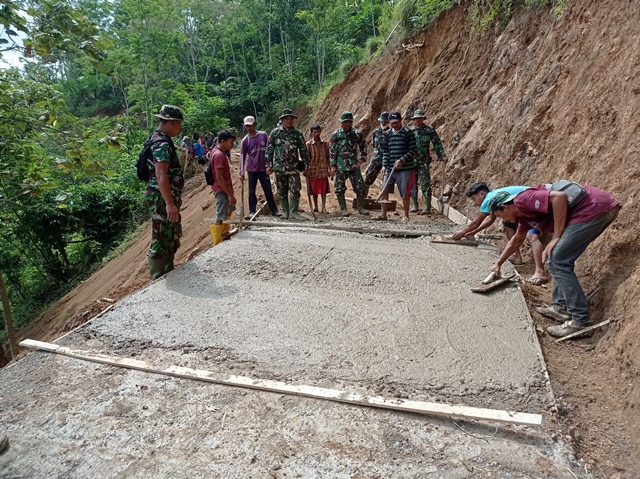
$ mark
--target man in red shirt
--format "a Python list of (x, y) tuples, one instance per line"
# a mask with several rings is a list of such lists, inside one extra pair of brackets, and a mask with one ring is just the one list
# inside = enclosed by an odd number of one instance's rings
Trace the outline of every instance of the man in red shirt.
[[(492, 272), (500, 275), (500, 267), (520, 246), (524, 240), (529, 229), (534, 228), (543, 233), (553, 233), (553, 237), (544, 250), (542, 256), (554, 280), (552, 296), (553, 306), (538, 308), (539, 313), (564, 324), (547, 328), (547, 332), (554, 337), (564, 337), (592, 325), (588, 301), (574, 271), (575, 262), (591, 243), (616, 219), (621, 205), (610, 193), (589, 185), (582, 185), (587, 195), (575, 204), (569, 206), (567, 193), (560, 191), (553, 191), (546, 185), (541, 185), (534, 188), (527, 189), (515, 195), (504, 192), (497, 193), (488, 205), (491, 210), (500, 219), (518, 224), (517, 230), (492, 268)], [(575, 337), (585, 337), (593, 333), (589, 331)]]
[(215, 224), (209, 226), (212, 234), (214, 245), (219, 244), (222, 240), (228, 238), (232, 233), (228, 224), (222, 224), (236, 208), (236, 199), (234, 193), (230, 170), (229, 160), (224, 151), (230, 151), (234, 146), (235, 136), (230, 130), (224, 130), (218, 133), (218, 143), (211, 152), (211, 168), (214, 178), (214, 183), (211, 187), (216, 198), (216, 219)]

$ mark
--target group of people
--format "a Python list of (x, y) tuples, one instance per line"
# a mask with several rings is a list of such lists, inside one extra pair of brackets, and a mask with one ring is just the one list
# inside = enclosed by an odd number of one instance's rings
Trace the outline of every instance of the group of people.
[(205, 134), (201, 136), (197, 131), (193, 132), (191, 137), (185, 135), (180, 146), (187, 154), (187, 158), (191, 161), (195, 161), (201, 164), (206, 164), (206, 155), (210, 153), (214, 147), (216, 142), (216, 135), (212, 134), (210, 129), (208, 129)]
[[(257, 129), (256, 117), (246, 116), (243, 123), (248, 134), (241, 140), (239, 173), (242, 182), (248, 174), (250, 213), (254, 215), (257, 207), (256, 186), (259, 181), (271, 213), (286, 218), (297, 218), (301, 186), (300, 172), (306, 177), (308, 190), (314, 199), (314, 210), (319, 211), (317, 196), (321, 196), (321, 211), (326, 212), (326, 195), (330, 192), (329, 179), (333, 180), (342, 216), (349, 216), (345, 196), (348, 179), (356, 195), (359, 214), (368, 215), (363, 203), (369, 189), (384, 168), (381, 215), (373, 219), (387, 220), (387, 200), (396, 183), (403, 202), (403, 222), (408, 220), (410, 211), (417, 212), (417, 184), (421, 183), (425, 204), (422, 214), (431, 214), (430, 144), (440, 161), (447, 162), (447, 156), (435, 130), (424, 123), (425, 112), (415, 109), (412, 118), (415, 128), (407, 129), (399, 111), (383, 112), (378, 119), (380, 125), (372, 134), (373, 154), (363, 178), (360, 168), (367, 163), (367, 144), (361, 131), (353, 127), (354, 116), (346, 110), (339, 119), (340, 127), (332, 133), (328, 142), (322, 139), (322, 127), (315, 122), (310, 128), (311, 138), (306, 142), (302, 132), (294, 126), (296, 118), (291, 109), (284, 109), (276, 127), (268, 134)], [(575, 337), (588, 336), (591, 330), (578, 334), (592, 324), (588, 301), (574, 272), (575, 261), (586, 249), (616, 218), (621, 205), (610, 193), (592, 186), (563, 181), (562, 188), (555, 188), (555, 183), (536, 186), (510, 186), (491, 191), (485, 183), (475, 183), (465, 193), (481, 211), (468, 226), (454, 234), (454, 239), (459, 240), (488, 228), (498, 218), (502, 218), (509, 242), (490, 270), (499, 277), (501, 266), (508, 260), (521, 265), (520, 247), (526, 238), (530, 242), (535, 264), (535, 272), (530, 281), (536, 285), (548, 282), (545, 265), (553, 278), (552, 306), (539, 308), (539, 313), (562, 323), (547, 330), (552, 336), (561, 337), (576, 333)], [(149, 179), (145, 199), (152, 216), (152, 241), (148, 256), (153, 280), (173, 269), (174, 256), (182, 233), (179, 214), (184, 177), (171, 138), (180, 133), (184, 114), (177, 106), (165, 105), (156, 116), (160, 118), (159, 128), (152, 134), (152, 158), (148, 161)], [(230, 234), (228, 224), (223, 224), (237, 205), (228, 157), (237, 137), (233, 131), (223, 130), (216, 136), (209, 158), (214, 180), (212, 189), (216, 197), (216, 220), (211, 230), (215, 245)], [(282, 214), (278, 209), (271, 187), (270, 176), (274, 172)]]

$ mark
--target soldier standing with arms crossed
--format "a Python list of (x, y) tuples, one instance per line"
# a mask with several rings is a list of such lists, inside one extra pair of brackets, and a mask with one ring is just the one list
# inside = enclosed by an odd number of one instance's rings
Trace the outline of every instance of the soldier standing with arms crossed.
[[(350, 180), (352, 187), (357, 196), (358, 212), (362, 215), (369, 215), (368, 211), (364, 207), (365, 184), (359, 167), (366, 163), (366, 144), (363, 134), (358, 130), (352, 128), (354, 118), (351, 112), (345, 111), (341, 116), (340, 120), (342, 127), (336, 130), (330, 137), (330, 157), (331, 173), (336, 176), (334, 186), (343, 217), (350, 216), (346, 204), (345, 194), (346, 190), (346, 179)], [(358, 148), (361, 152), (358, 160)]]
[(272, 130), (269, 136), (266, 154), (267, 160), (267, 174), (276, 173), (276, 184), (284, 219), (296, 219), (300, 218), (297, 214), (300, 197), (301, 181), (298, 165), (301, 157), (306, 169), (310, 162), (303, 133), (294, 127), (294, 122), (296, 118), (291, 109), (284, 109), (280, 117), (281, 125)]
[[(432, 143), (439, 161), (446, 163), (448, 159), (443, 147), (441, 141), (434, 128), (424, 123), (426, 116), (424, 111), (420, 109), (416, 109), (412, 118), (415, 127), (412, 131), (415, 133), (418, 152), (416, 159), (416, 166), (418, 181), (421, 185), (422, 192), (425, 203), (423, 210), (418, 214), (423, 214), (427, 215), (431, 214), (431, 198), (432, 192), (430, 170), (431, 158), (428, 144)], [(418, 201), (417, 196), (411, 198), (411, 212), (418, 212)]]
[(172, 138), (180, 133), (184, 116), (180, 108), (170, 105), (164, 105), (155, 116), (160, 118), (160, 124), (148, 141), (152, 142), (151, 153), (151, 158), (147, 160), (149, 182), (144, 195), (145, 202), (152, 216), (152, 240), (148, 255), (149, 268), (152, 279), (156, 279), (174, 269), (174, 262), (175, 254), (180, 245), (180, 239), (182, 232), (180, 211), (182, 190), (184, 186), (184, 175)]

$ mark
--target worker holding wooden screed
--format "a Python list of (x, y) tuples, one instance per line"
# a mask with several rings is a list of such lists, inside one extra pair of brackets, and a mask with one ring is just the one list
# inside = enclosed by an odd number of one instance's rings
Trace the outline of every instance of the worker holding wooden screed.
[(518, 224), (517, 232), (510, 240), (499, 258), (489, 270), (499, 275), (501, 266), (523, 242), (529, 229), (533, 227), (544, 233), (553, 231), (553, 237), (544, 250), (542, 257), (547, 263), (548, 269), (553, 278), (552, 307), (538, 308), (540, 313), (563, 324), (547, 328), (547, 333), (555, 337), (561, 338), (585, 329), (585, 333), (571, 337), (579, 338), (592, 335), (590, 311), (588, 301), (574, 271), (575, 262), (586, 249), (616, 218), (621, 207), (620, 202), (609, 193), (593, 186), (583, 185), (564, 180), (560, 180), (550, 185), (542, 185), (527, 189), (516, 195), (503, 192), (496, 194), (489, 204), (490, 209), (498, 218)]

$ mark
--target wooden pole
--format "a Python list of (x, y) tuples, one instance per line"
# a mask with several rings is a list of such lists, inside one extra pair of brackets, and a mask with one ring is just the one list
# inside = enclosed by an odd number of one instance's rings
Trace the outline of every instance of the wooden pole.
[(0, 271), (0, 294), (2, 301), (5, 320), (6, 327), (13, 359), (15, 359), (17, 355), (18, 351), (18, 345), (13, 325), (10, 307), (9, 299), (3, 277), (2, 273)]
[(386, 398), (379, 396), (368, 396), (347, 391), (306, 385), (296, 385), (278, 381), (230, 375), (219, 375), (213, 371), (199, 370), (178, 366), (170, 366), (164, 369), (147, 362), (129, 358), (91, 354), (50, 343), (26, 339), (21, 342), (22, 346), (46, 351), (88, 361), (158, 374), (225, 385), (326, 400), (356, 405), (464, 419), (473, 419), (491, 422), (540, 426), (542, 422), (542, 415), (511, 411), (489, 409), (420, 401), (398, 398)]
[[(406, 236), (410, 237), (427, 236), (431, 236), (435, 234), (442, 234), (442, 231), (414, 230), (378, 229), (371, 229), (358, 227), (329, 225), (330, 224), (293, 223), (282, 221), (254, 221), (245, 223), (246, 227), (252, 226), (261, 227), (286, 228), (299, 229), (310, 229), (332, 231), (338, 231), (351, 232), (365, 234), (373, 234), (395, 236)], [(226, 224), (238, 224), (239, 220), (229, 220), (222, 222)], [(206, 218), (202, 221), (205, 223), (214, 223), (215, 219)]]

